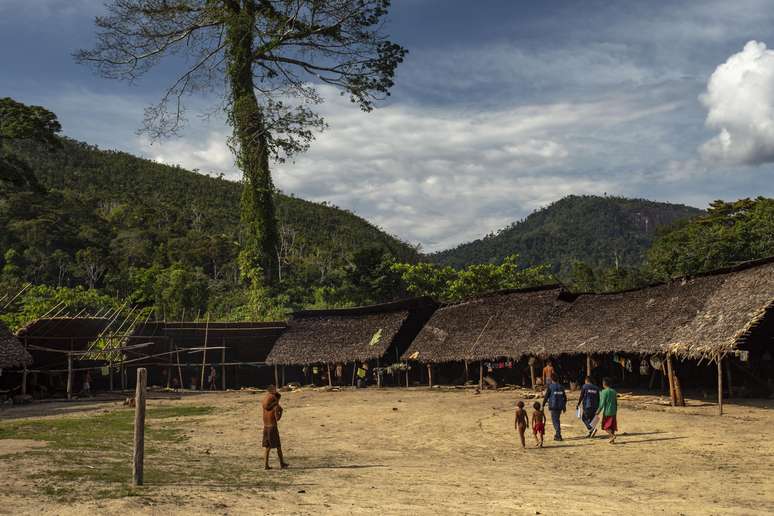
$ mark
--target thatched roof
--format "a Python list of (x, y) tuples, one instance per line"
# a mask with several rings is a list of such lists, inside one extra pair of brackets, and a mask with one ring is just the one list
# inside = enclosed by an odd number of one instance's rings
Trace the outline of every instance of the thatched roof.
[(406, 352), (404, 358), (429, 363), (436, 363), (452, 361), (492, 359), (502, 357), (519, 359), (530, 345), (532, 340), (568, 308), (570, 299), (562, 288), (556, 285), (529, 289), (500, 291), (462, 302), (446, 306), (436, 311)]
[(753, 334), (762, 321), (774, 317), (774, 257), (646, 288), (610, 294), (581, 294), (572, 296), (554, 288), (494, 294), (445, 307), (436, 312), (404, 356), (424, 362), (436, 362), (520, 357), (525, 355), (554, 356), (563, 354), (620, 352), (650, 354), (672, 352), (688, 357), (713, 356), (733, 350)]
[(425, 317), (422, 314), (435, 309), (435, 303), (428, 298), (417, 298), (392, 303), (347, 309), (325, 310), (308, 310), (294, 313), (288, 324), (288, 329), (278, 340), (266, 360), (267, 364), (286, 365), (307, 365), (312, 364), (363, 361), (381, 358), (396, 340), (404, 327), (412, 318)]
[(1, 321), (0, 324), (0, 368), (20, 368), (30, 364), (32, 361), (32, 357), (24, 348), (20, 342)]
[(700, 282), (709, 282), (715, 284), (715, 289), (708, 297), (699, 313), (686, 325), (676, 331), (669, 348), (681, 355), (692, 357), (722, 354), (730, 351), (739, 346), (764, 319), (774, 317), (774, 257), (770, 259), (747, 263), (730, 270), (695, 279)]

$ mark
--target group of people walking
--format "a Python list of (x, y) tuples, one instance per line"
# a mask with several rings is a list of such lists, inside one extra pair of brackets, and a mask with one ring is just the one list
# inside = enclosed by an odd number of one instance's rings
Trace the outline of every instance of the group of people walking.
[[(554, 431), (554, 441), (563, 441), (561, 426), (561, 415), (567, 412), (567, 396), (564, 388), (555, 376), (556, 375), (550, 362), (543, 371), (543, 381), (546, 386), (542, 403), (534, 402), (532, 415), (529, 419), (522, 400), (517, 403), (514, 425), (519, 434), (522, 447), (526, 447), (524, 434), (530, 425), (535, 438), (536, 446), (543, 447), (546, 417), (544, 410), (547, 406)], [(610, 444), (615, 443), (617, 428), (617, 393), (612, 387), (612, 381), (608, 378), (603, 378), (603, 390), (594, 384), (592, 379), (587, 376), (581, 388), (576, 410), (587, 431), (587, 438), (592, 438), (600, 427), (609, 435)]]

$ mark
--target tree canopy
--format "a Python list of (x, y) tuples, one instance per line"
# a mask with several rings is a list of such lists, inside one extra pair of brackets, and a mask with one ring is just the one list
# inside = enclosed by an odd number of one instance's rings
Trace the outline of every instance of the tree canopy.
[(397, 65), (402, 61), (407, 51), (383, 35), (383, 19), (388, 11), (390, 0), (113, 0), (107, 3), (108, 15), (96, 18), (97, 42), (93, 49), (78, 52), (77, 61), (92, 64), (103, 77), (135, 81), (167, 57), (178, 56), (170, 62), (183, 70), (162, 95), (160, 102), (146, 111), (145, 129), (153, 138), (177, 132), (184, 120), (185, 98), (191, 94), (204, 92), (218, 96), (233, 129), (232, 145), (238, 165), (244, 173), (245, 186), (242, 198), (241, 265), (244, 277), (257, 278), (252, 269), (261, 270), (264, 282), (274, 284), (280, 279), (277, 249), (279, 242), (269, 158), (281, 160), (307, 148), (315, 130), (323, 129), (325, 123), (312, 108), (323, 100), (317, 87), (324, 84), (337, 88), (365, 111), (371, 110), (375, 101), (389, 94)]

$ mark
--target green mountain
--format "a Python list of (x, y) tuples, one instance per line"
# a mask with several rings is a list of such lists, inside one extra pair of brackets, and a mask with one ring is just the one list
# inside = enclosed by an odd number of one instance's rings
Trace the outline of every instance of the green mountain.
[(582, 261), (593, 267), (606, 268), (617, 264), (622, 267), (638, 266), (643, 262), (646, 252), (654, 238), (657, 229), (683, 219), (701, 215), (703, 211), (689, 206), (617, 197), (581, 196), (568, 196), (495, 233), (474, 241), (431, 255), (431, 259), (438, 263), (458, 267), (474, 263), (499, 262), (509, 255), (517, 253), (523, 266), (550, 263), (556, 273), (568, 273), (574, 261)]
[[(20, 281), (57, 286), (93, 286), (119, 298), (129, 297), (133, 302), (153, 304), (152, 296), (181, 296), (178, 305), (217, 310), (212, 299), (230, 295), (241, 283), (236, 259), (239, 251), (238, 223), (242, 184), (143, 159), (122, 152), (102, 150), (64, 137), (61, 150), (52, 150), (30, 143), (18, 144), (14, 152), (31, 166), (47, 193), (13, 190), (0, 193), (0, 266), (6, 277), (14, 276)], [(416, 249), (350, 212), (325, 203), (315, 203), (280, 194), (276, 199), (281, 235), (282, 290), (292, 298), (291, 305), (314, 304), (314, 288), (333, 285), (357, 252), (376, 249), (401, 261), (416, 261), (419, 257)], [(189, 290), (204, 283), (209, 295), (194, 295)], [(157, 279), (167, 273), (169, 286)], [(245, 302), (234, 299), (232, 307)]]

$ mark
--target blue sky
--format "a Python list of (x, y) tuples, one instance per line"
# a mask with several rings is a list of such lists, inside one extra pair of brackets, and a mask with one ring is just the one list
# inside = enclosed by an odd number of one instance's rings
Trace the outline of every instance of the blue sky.
[[(711, 200), (774, 194), (774, 53), (764, 45), (774, 45), (774, 11), (766, 0), (628, 1), (394, 0), (388, 27), (391, 36), (411, 51), (398, 73), (392, 97), (371, 113), (362, 113), (330, 89), (321, 89), (327, 100), (320, 108), (329, 125), (307, 153), (274, 168), (276, 184), (285, 192), (350, 209), (391, 232), (432, 252), (490, 233), (567, 194), (616, 194), (704, 206)], [(192, 98), (188, 125), (180, 137), (152, 144), (138, 134), (144, 107), (153, 104), (173, 76), (161, 67), (134, 85), (101, 79), (72, 61), (71, 53), (94, 43), (93, 17), (103, 9), (100, 0), (0, 0), (0, 95), (48, 107), (59, 115), (65, 135), (94, 144), (239, 179), (225, 142), (229, 132), (220, 115), (205, 120), (195, 115), (216, 106), (214, 98)]]

